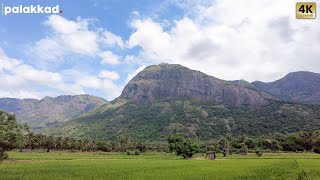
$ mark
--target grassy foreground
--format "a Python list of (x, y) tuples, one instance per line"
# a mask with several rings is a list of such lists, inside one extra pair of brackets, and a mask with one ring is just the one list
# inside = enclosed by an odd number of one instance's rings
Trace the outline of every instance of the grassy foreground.
[(148, 153), (144, 155), (134, 156), (129, 156), (125, 154), (99, 153), (101, 152), (89, 153), (79, 153), (57, 152), (43, 153), (45, 152), (30, 152), (26, 153), (10, 152), (10, 159), (0, 163), (0, 179), (83, 179), (320, 179), (320, 155), (303, 153), (295, 154), (264, 154), (260, 157), (253, 155), (235, 155), (224, 158), (219, 155), (218, 159), (213, 161), (205, 160), (203, 156), (199, 155), (189, 160), (185, 160), (170, 154), (162, 153)]

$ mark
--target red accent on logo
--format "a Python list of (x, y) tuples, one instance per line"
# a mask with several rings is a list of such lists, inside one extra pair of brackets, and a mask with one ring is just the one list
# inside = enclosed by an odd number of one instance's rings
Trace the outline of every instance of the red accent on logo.
[(64, 11), (60, 10), (60, 14), (64, 13), (62, 12)]

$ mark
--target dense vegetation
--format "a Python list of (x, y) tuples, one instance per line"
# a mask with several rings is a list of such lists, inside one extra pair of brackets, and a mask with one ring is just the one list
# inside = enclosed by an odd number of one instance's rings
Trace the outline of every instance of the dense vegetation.
[(23, 146), (24, 142), (25, 134), (26, 131), (28, 131), (28, 127), (25, 125), (20, 125), (17, 123), (15, 115), (12, 115), (2, 111), (0, 111), (0, 160), (7, 159), (8, 157), (7, 153), (5, 152), (15, 148), (19, 148)]
[(48, 152), (51, 150), (66, 150), (89, 151), (94, 151), (98, 150), (103, 151), (126, 152), (129, 154), (133, 154), (137, 155), (148, 150), (167, 151), (176, 152), (177, 155), (181, 155), (185, 158), (192, 157), (195, 153), (199, 152), (203, 153), (207, 151), (207, 146), (214, 145), (217, 152), (221, 152), (225, 155), (235, 153), (242, 154), (246, 154), (250, 151), (255, 152), (259, 155), (263, 152), (268, 152), (289, 151), (293, 152), (306, 151), (313, 151), (316, 153), (320, 153), (320, 131), (302, 131), (297, 133), (283, 134), (264, 135), (256, 138), (243, 135), (236, 137), (232, 137), (231, 134), (227, 134), (218, 138), (205, 141), (198, 141), (185, 138), (182, 134), (174, 135), (170, 135), (168, 138), (168, 144), (161, 142), (142, 142), (127, 136), (121, 135), (114, 141), (99, 141), (84, 139), (78, 139), (66, 137), (58, 137), (48, 136), (41, 134), (35, 134), (29, 131), (29, 128), (25, 125), (19, 125), (16, 121), (16, 116), (0, 111), (0, 159), (5, 159), (9, 156), (5, 152), (15, 149), (22, 151), (26, 149), (32, 150), (37, 149), (44, 149)]
[(182, 134), (174, 135), (175, 134), (168, 136), (169, 149), (171, 153), (174, 151), (178, 157), (180, 154), (184, 158), (191, 158), (198, 150), (198, 146), (195, 142), (190, 139), (185, 139)]
[(266, 106), (254, 109), (245, 107), (241, 108), (232, 107), (225, 105), (220, 105), (185, 99), (183, 100), (158, 101), (157, 103), (142, 105), (137, 104), (124, 100), (119, 99), (114, 102), (103, 106), (96, 110), (86, 114), (78, 118), (59, 125), (48, 128), (46, 133), (58, 136), (64, 135), (66, 136), (80, 138), (87, 138), (115, 141), (119, 135), (124, 135), (128, 137), (145, 141), (165, 141), (168, 134), (177, 133), (181, 133), (190, 138), (198, 139), (202, 141), (217, 138), (222, 135), (229, 133), (235, 136), (239, 136), (245, 134), (251, 136), (257, 136), (272, 133), (291, 133), (304, 130), (316, 130), (320, 129), (320, 105), (308, 105), (283, 102), (273, 102)]
[[(76, 120), (79, 127), (70, 126), (73, 121), (65, 124), (64, 132), (66, 136), (41, 134), (36, 134), (30, 131), (27, 125), (18, 125), (15, 115), (13, 115), (0, 111), (0, 153), (2, 159), (7, 157), (6, 151), (17, 149), (21, 151), (28, 149), (44, 149), (49, 152), (50, 150), (103, 151), (126, 152), (130, 154), (138, 154), (147, 150), (167, 151), (169, 149), (186, 158), (197, 152), (206, 152), (208, 146), (214, 145), (217, 151), (225, 154), (236, 153), (245, 154), (250, 151), (259, 153), (269, 151), (290, 151), (294, 152), (303, 151), (309, 151), (320, 152), (320, 132), (315, 130), (320, 129), (320, 110), (318, 105), (304, 105), (280, 102), (275, 102), (258, 109), (236, 108), (220, 105), (207, 104), (202, 102), (186, 100), (164, 101), (155, 104), (139, 106), (133, 103), (120, 100), (106, 105)], [(175, 139), (180, 142), (172, 148), (169, 140), (169, 145), (165, 142), (170, 134), (178, 134), (187, 139)], [(300, 130), (313, 130), (294, 133)], [(75, 136), (77, 132), (80, 136)]]

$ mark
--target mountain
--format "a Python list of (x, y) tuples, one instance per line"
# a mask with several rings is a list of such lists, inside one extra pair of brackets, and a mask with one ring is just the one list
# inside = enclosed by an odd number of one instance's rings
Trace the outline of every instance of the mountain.
[(296, 72), (290, 73), (284, 77), (276, 81), (268, 83), (260, 82), (258, 81), (251, 83), (257, 90), (263, 91), (268, 93), (271, 95), (283, 100), (290, 101), (308, 103), (320, 104), (320, 74), (309, 72), (303, 71), (299, 71), (301, 72)]
[(66, 135), (74, 137), (81, 137), (107, 140), (116, 139), (119, 135), (125, 135), (129, 137), (144, 140), (163, 140), (171, 133), (183, 133), (189, 137), (205, 140), (219, 136), (226, 133), (231, 133), (235, 135), (247, 134), (252, 136), (277, 132), (295, 132), (301, 130), (309, 130), (320, 129), (320, 105), (311, 105), (280, 101), (278, 99), (247, 87), (249, 83), (239, 82), (230, 82), (221, 80), (205, 74), (198, 71), (194, 71), (179, 65), (161, 64), (159, 65), (149, 66), (132, 79), (124, 89), (120, 97), (109, 103), (89, 112), (63, 123), (50, 127), (45, 130), (46, 133), (56, 135)]
[(267, 104), (272, 97), (245, 87), (233, 84), (227, 81), (221, 80), (198, 71), (191, 70), (180, 65), (163, 64), (147, 67), (129, 82), (125, 87), (120, 97), (137, 103), (154, 102), (158, 100), (187, 98), (219, 104), (226, 104), (239, 107), (244, 106), (259, 107)]
[(94, 109), (106, 103), (104, 99), (98, 97), (87, 95), (79, 95), (75, 96), (59, 96), (55, 98), (50, 97), (46, 97), (42, 100), (30, 99), (1, 98), (0, 99), (0, 109), (8, 112), (15, 113), (17, 117), (19, 122), (28, 123), (34, 130), (40, 129), (51, 124), (67, 121), (67, 120), (76, 116)]

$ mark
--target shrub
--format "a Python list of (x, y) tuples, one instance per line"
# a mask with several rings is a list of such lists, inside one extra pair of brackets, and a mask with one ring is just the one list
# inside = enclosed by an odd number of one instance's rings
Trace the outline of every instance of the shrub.
[(241, 149), (239, 151), (240, 154), (245, 155), (248, 153), (248, 149), (247, 144), (246, 146), (243, 142)]
[(8, 159), (8, 154), (5, 152), (0, 152), (0, 161), (3, 160)]
[(314, 150), (314, 153), (320, 154), (320, 148), (314, 148), (313, 152)]
[(262, 156), (262, 154), (260, 150), (258, 148), (257, 150), (256, 148), (255, 153), (257, 156)]
[(130, 151), (127, 151), (126, 153), (127, 155), (131, 155)]
[(139, 155), (140, 153), (140, 151), (136, 149), (134, 152), (135, 155)]
[(142, 153), (144, 153), (146, 150), (146, 145), (140, 142), (136, 144), (136, 149), (140, 151)]

